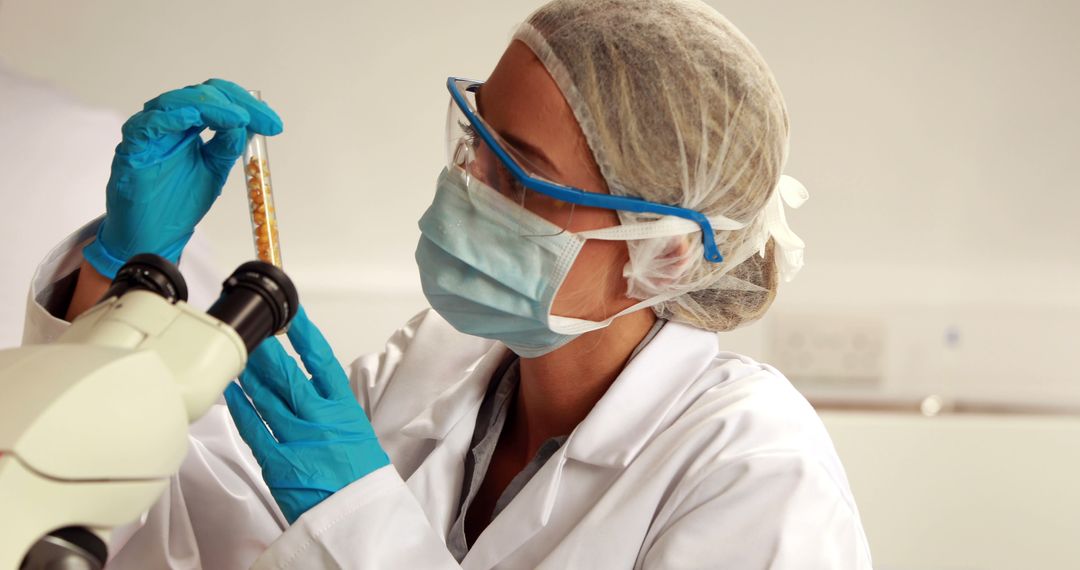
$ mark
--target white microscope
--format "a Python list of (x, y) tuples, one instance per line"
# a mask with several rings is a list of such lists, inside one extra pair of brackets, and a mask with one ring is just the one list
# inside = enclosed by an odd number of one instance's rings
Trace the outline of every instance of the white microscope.
[(287, 326), (299, 307), (296, 289), (281, 269), (258, 261), (242, 264), (224, 283), (222, 295), (205, 314), (186, 304), (186, 284), (175, 266), (158, 256), (143, 254), (131, 259), (119, 272), (101, 302), (77, 319), (55, 343), (0, 350), (0, 570), (18, 569), (93, 570), (104, 566), (110, 529), (135, 520), (157, 500), (187, 453), (187, 425), (202, 416), (243, 368), (249, 353), (264, 339)]

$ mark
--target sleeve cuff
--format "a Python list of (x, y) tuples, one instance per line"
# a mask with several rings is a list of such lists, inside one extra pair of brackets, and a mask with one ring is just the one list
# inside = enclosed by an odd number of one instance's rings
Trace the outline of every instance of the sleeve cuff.
[(424, 512), (392, 464), (387, 465), (354, 482), (305, 513), (271, 545), (255, 563), (252, 569), (314, 568), (332, 566), (345, 570), (373, 568), (413, 568), (457, 570), (461, 568), (446, 547), (444, 538), (433, 530)]
[(325, 535), (337, 525), (352, 516), (361, 516), (367, 506), (380, 500), (397, 489), (407, 493), (404, 483), (393, 466), (389, 465), (377, 470), (341, 489), (300, 516), (261, 556), (252, 568), (284, 568), (293, 567), (292, 563), (304, 560), (304, 554), (320, 550), (319, 545), (325, 541)]
[(87, 262), (101, 274), (111, 279), (115, 277), (119, 270), (133, 254), (145, 252), (154, 253), (168, 260), (174, 264), (178, 264), (182, 251), (193, 235), (193, 230), (189, 232), (172, 244), (163, 248), (151, 248), (141, 251), (137, 249), (131, 254), (122, 259), (116, 257), (106, 249), (102, 242), (101, 235), (104, 228), (103, 217), (99, 219), (93, 239), (83, 246), (82, 253)]
[(86, 261), (102, 275), (111, 279), (115, 277), (119, 270), (124, 265), (125, 260), (119, 259), (111, 255), (101, 243), (100, 235), (103, 224), (99, 224), (92, 240), (82, 248), (82, 254)]
[(61, 335), (71, 324), (62, 318), (72, 296), (74, 279), (83, 260), (82, 249), (93, 239), (104, 216), (100, 216), (77, 230), (62, 241), (48, 253), (34, 274), (28, 294), (23, 339), (23, 344), (41, 344), (51, 342)]

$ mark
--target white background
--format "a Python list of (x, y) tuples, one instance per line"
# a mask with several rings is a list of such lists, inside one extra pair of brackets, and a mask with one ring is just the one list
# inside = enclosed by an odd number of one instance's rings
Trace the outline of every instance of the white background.
[[(786, 171), (806, 184), (812, 199), (788, 219), (808, 244), (806, 269), (781, 291), (774, 310), (762, 323), (722, 337), (730, 347), (776, 363), (811, 396), (839, 400), (914, 402), (931, 393), (970, 404), (1080, 409), (1080, 223), (1080, 183), (1077, 175), (1080, 86), (1080, 3), (1069, 0), (1023, 2), (987, 0), (863, 2), (830, 0), (812, 2), (742, 1), (712, 2), (750, 37), (769, 62), (785, 95), (792, 121), (791, 157)], [(417, 219), (429, 202), (442, 158), (447, 75), (486, 78), (515, 28), (538, 3), (529, 1), (379, 2), (270, 0), (225, 2), (0, 0), (0, 63), (63, 88), (87, 102), (128, 116), (161, 91), (219, 76), (259, 90), (285, 120), (285, 133), (269, 142), (286, 268), (300, 286), (302, 299), (344, 360), (378, 348), (391, 331), (424, 304), (412, 258)], [(873, 457), (844, 455), (866, 515), (879, 567), (1010, 568), (1029, 551), (1003, 541), (936, 533), (941, 552), (897, 531), (905, 522), (938, 528), (910, 513), (887, 512), (919, 498), (922, 491), (876, 484), (895, 475)], [(200, 230), (212, 244), (223, 272), (253, 256), (241, 178), (235, 175)], [(1031, 541), (1078, 527), (1074, 510), (1032, 511)], [(1061, 545), (1039, 546), (1046, 565), (1062, 554)], [(837, 435), (842, 454), (868, 442)], [(959, 520), (936, 521), (944, 530), (967, 526)], [(875, 535), (872, 520), (897, 523)], [(917, 462), (925, 434), (907, 452)], [(1014, 480), (1009, 493), (1037, 483)], [(840, 431), (853, 425), (844, 418), (829, 425)], [(969, 509), (971, 520), (997, 515)], [(1028, 464), (1029, 473), (1056, 468)], [(1062, 449), (1046, 448), (1047, 462)], [(1061, 469), (1080, 470), (1071, 458)]]

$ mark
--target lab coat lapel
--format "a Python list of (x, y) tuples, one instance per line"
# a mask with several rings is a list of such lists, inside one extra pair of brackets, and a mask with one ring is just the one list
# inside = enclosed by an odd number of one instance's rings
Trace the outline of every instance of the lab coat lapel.
[[(568, 462), (577, 461), (605, 469), (626, 467), (671, 416), (672, 409), (694, 383), (718, 352), (718, 343), (716, 334), (675, 323), (668, 323), (660, 332), (624, 370), (586, 418), (574, 430), (560, 449), (491, 523), (477, 539), (461, 565), (465, 570), (489, 570), (507, 559), (527, 541), (549, 524), (563, 483)], [(671, 361), (668, 354), (679, 354), (679, 361)]]
[(477, 539), (462, 563), (463, 570), (489, 570), (510, 556), (523, 544), (548, 524), (559, 490), (567, 458), (564, 447), (553, 455), (506, 507), (489, 525)]
[[(645, 348), (629, 363), (600, 400), (571, 435), (565, 445), (569, 459), (597, 466), (626, 467), (672, 416), (677, 402), (685, 399), (686, 392), (692, 388), (719, 352), (717, 334), (670, 321)], [(678, 355), (678, 359), (672, 359), (670, 355)]]
[(410, 437), (432, 440), (433, 448), (416, 470), (408, 478), (406, 483), (413, 495), (426, 512), (430, 523), (445, 538), (458, 510), (463, 478), (464, 458), (469, 448), (474, 430), (476, 418), (486, 387), (506, 353), (506, 348), (494, 345), (468, 372), (461, 380), (451, 386), (402, 428), (402, 433)]

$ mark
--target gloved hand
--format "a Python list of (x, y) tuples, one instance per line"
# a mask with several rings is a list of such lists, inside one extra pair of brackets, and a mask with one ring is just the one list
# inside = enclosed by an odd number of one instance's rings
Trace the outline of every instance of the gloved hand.
[[(116, 150), (106, 191), (107, 214), (94, 240), (83, 251), (85, 259), (102, 275), (112, 278), (127, 259), (138, 253), (156, 253), (175, 263), (193, 233), (195, 226), (205, 215), (221, 191), (230, 169), (242, 153), (249, 133), (275, 135), (282, 131), (282, 122), (274, 111), (234, 83), (218, 79), (212, 79), (202, 84), (167, 92), (146, 103), (143, 110), (130, 118), (122, 127), (123, 138)], [(207, 127), (217, 132), (212, 139), (204, 143), (199, 135)]]
[(263, 478), (290, 525), (306, 511), (339, 490), (390, 462), (380, 445), (366, 416), (350, 388), (346, 374), (323, 336), (301, 306), (289, 329), (288, 338), (312, 376), (310, 381), (275, 338), (268, 338), (250, 355), (246, 369), (239, 378), (240, 384), (230, 383), (225, 393), (227, 404), (241, 436), (248, 444), (262, 469)]

